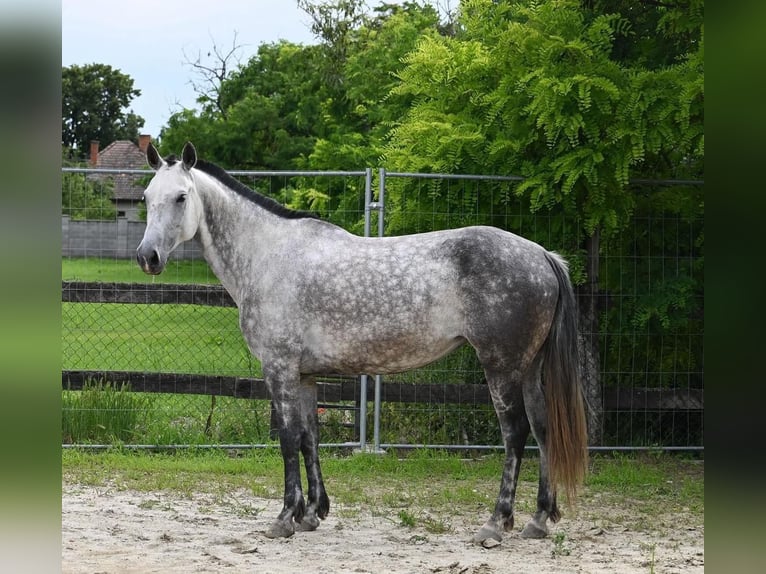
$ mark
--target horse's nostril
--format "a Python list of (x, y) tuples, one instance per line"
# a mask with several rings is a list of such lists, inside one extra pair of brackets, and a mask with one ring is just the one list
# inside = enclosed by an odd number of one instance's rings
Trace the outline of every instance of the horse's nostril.
[(136, 253), (136, 259), (140, 267), (147, 273), (151, 270), (155, 270), (160, 269), (162, 264), (160, 256), (156, 249), (150, 249), (139, 246)]

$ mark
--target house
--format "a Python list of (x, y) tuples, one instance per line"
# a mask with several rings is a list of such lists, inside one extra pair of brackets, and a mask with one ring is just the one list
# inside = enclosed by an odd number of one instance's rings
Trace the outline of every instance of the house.
[[(151, 135), (141, 134), (138, 140), (138, 144), (127, 140), (120, 140), (110, 143), (104, 150), (99, 150), (99, 141), (91, 141), (89, 167), (107, 169), (148, 170), (145, 153), (151, 139)], [(143, 196), (147, 175), (123, 173), (125, 174), (90, 174), (88, 178), (102, 181), (108, 178), (113, 181), (114, 186), (112, 198), (117, 211), (118, 218), (124, 217), (131, 221), (139, 221), (139, 202)]]

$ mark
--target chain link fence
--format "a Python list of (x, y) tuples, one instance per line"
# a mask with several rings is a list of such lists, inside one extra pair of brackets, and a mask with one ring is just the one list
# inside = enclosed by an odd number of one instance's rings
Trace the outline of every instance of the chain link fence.
[[(595, 448), (703, 448), (703, 350), (704, 198), (698, 182), (635, 182), (635, 207), (629, 225), (599, 242), (597, 283), (588, 283), (589, 262), (581, 223), (574, 217), (542, 210), (532, 213), (528, 204), (513, 193), (520, 178), (364, 172), (229, 172), (247, 185), (286, 204), (313, 211), (356, 234), (393, 235), (479, 224), (494, 225), (531, 239), (568, 257), (582, 307), (595, 313), (580, 325), (597, 367), (590, 369), (589, 383), (598, 408), (590, 440)], [(249, 354), (238, 327), (237, 314), (192, 242), (175, 253), (161, 277), (145, 277), (132, 258), (144, 230), (142, 203), (114, 203), (109, 170), (66, 169), (63, 178), (62, 259), (62, 356), (63, 406), (62, 441), (64, 445), (235, 446), (276, 444), (272, 435), (270, 402), (261, 382), (260, 362)], [(321, 383), (319, 413), (322, 444), (344, 447), (405, 448), (421, 444), (470, 450), (501, 447), (499, 429), (478, 361), (470, 348), (464, 348), (425, 368), (384, 378), (329, 379)], [(148, 170), (128, 174), (145, 183), (152, 175)]]

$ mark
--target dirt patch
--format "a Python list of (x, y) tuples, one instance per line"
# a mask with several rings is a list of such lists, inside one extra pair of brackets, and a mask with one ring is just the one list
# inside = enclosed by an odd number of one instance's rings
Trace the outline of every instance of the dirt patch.
[[(642, 524), (641, 516), (613, 519), (614, 507), (599, 509), (588, 503), (587, 515), (604, 517), (598, 520), (563, 517), (545, 540), (523, 540), (518, 534), (526, 516), (517, 516), (518, 528), (507, 535), (500, 545), (487, 549), (470, 544), (469, 539), (486, 518), (482, 512), (466, 510), (447, 516), (433, 516), (433, 521), (448, 525), (447, 532), (432, 533), (425, 529), (404, 527), (394, 513), (380, 517), (361, 508), (337, 505), (316, 532), (300, 532), (289, 539), (271, 541), (262, 534), (281, 508), (280, 500), (258, 498), (243, 490), (223, 497), (207, 494), (188, 496), (165, 492), (140, 492), (108, 486), (95, 487), (64, 483), (62, 497), (62, 572), (76, 574), (259, 572), (276, 574), (302, 572), (327, 573), (424, 573), (453, 574), (536, 573), (704, 573), (704, 529), (702, 517), (651, 516), (651, 524), (632, 529), (623, 524)], [(632, 506), (626, 503), (620, 511), (629, 514)]]

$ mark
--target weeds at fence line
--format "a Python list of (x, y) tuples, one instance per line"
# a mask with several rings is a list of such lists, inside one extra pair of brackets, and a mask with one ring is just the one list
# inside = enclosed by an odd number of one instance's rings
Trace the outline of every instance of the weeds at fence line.
[(80, 392), (64, 392), (63, 397), (62, 428), (62, 438), (65, 443), (105, 443), (128, 442), (134, 439), (138, 429), (148, 411), (149, 399), (131, 392), (127, 384), (118, 385), (102, 380), (95, 381), (89, 380)]
[[(122, 444), (172, 445), (231, 444), (266, 444), (272, 442), (270, 435), (270, 402), (266, 400), (251, 400), (224, 396), (190, 395), (163, 393), (147, 393), (131, 391), (129, 385), (101, 380), (87, 382), (81, 391), (64, 390), (62, 398), (62, 444), (94, 444), (118, 446)], [(346, 409), (320, 409), (319, 417), (321, 438), (325, 442), (347, 443), (353, 441), (354, 425), (349, 413), (352, 404)]]

